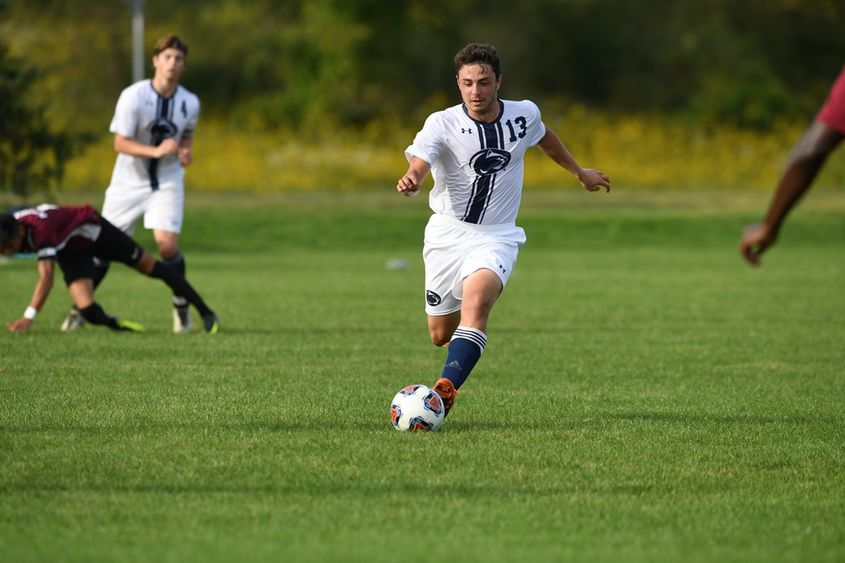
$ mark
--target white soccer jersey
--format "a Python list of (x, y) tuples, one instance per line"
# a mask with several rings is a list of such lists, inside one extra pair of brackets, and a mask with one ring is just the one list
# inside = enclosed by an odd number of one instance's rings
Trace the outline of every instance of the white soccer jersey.
[(482, 224), (514, 224), (521, 199), (524, 173), (524, 156), (527, 149), (537, 144), (546, 133), (538, 107), (529, 100), (518, 101), (500, 100), (500, 114), (496, 120), (488, 123), (474, 120), (470, 117), (462, 104), (431, 114), (405, 153), (409, 163), (414, 155), (430, 163), (434, 186), (429, 196), (430, 207), (435, 213), (449, 215), (467, 223)]
[[(180, 85), (171, 97), (165, 99), (153, 88), (151, 80), (146, 79), (124, 89), (119, 98), (110, 128), (110, 132), (127, 137), (144, 144), (156, 146), (166, 139), (171, 138), (177, 141), (191, 137), (198, 122), (200, 106), (198, 97)], [(111, 187), (134, 187), (147, 186), (156, 191), (160, 184), (175, 183), (181, 186), (184, 178), (184, 170), (175, 154), (158, 159), (149, 159), (118, 153), (111, 181)]]

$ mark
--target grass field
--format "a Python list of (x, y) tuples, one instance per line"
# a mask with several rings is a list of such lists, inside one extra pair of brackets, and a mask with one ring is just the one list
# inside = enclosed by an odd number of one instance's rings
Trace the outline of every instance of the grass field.
[[(148, 325), (146, 335), (116, 334), (87, 327), (74, 335), (57, 332), (69, 302), (60, 281), (30, 335), (0, 334), (0, 561), (388, 561), (426, 559), (433, 561), (845, 561), (845, 194), (817, 191), (796, 211), (761, 270), (743, 265), (736, 249), (740, 227), (762, 214), (768, 194), (572, 193), (528, 192), (521, 218), (529, 239), (510, 284), (492, 315), (487, 350), (439, 434), (398, 434), (388, 423), (389, 398), (405, 384), (434, 382), (445, 354), (428, 343), (422, 306), (421, 236), (427, 213), (423, 198), (408, 201), (392, 194), (297, 194), (254, 199), (248, 196), (190, 197), (184, 245), (191, 279), (221, 316), (221, 334), (170, 335), (166, 287), (116, 265), (98, 295), (106, 310)], [(6, 323), (22, 313), (36, 280), (33, 261), (15, 260), (0, 266), (0, 316)], [(408, 269), (386, 269), (390, 259), (408, 260)]]

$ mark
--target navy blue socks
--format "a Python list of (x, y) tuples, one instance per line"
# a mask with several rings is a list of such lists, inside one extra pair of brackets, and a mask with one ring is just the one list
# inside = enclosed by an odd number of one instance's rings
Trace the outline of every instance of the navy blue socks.
[(443, 371), (442, 376), (452, 381), (456, 389), (463, 384), (478, 361), (486, 345), (487, 337), (485, 333), (478, 329), (464, 326), (459, 326), (455, 331), (449, 345), (447, 357)]

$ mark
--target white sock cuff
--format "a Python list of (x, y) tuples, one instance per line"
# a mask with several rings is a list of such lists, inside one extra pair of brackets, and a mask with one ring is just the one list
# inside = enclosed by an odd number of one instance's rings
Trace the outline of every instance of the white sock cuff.
[(475, 328), (464, 326), (458, 326), (450, 340), (454, 340), (458, 338), (462, 338), (470, 341), (478, 345), (482, 353), (484, 351), (487, 341), (487, 335), (482, 331)]

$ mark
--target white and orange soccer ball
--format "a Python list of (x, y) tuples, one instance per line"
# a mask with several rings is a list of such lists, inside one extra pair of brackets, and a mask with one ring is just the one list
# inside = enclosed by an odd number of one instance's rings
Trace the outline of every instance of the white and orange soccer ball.
[(445, 407), (442, 399), (435, 391), (424, 385), (414, 384), (401, 389), (393, 398), (390, 408), (390, 415), (393, 426), (400, 431), (437, 431), (442, 425), (445, 415)]

